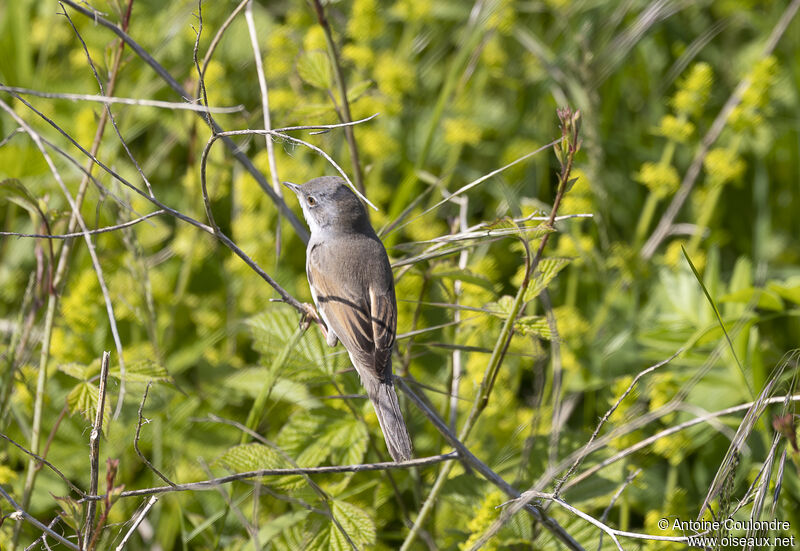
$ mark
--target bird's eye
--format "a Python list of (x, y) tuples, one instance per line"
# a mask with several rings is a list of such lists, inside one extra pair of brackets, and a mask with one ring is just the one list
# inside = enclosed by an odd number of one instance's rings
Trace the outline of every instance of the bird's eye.
[(317, 203), (316, 199), (312, 196), (308, 196), (310, 197), (307, 197), (307, 202), (309, 206), (313, 206)]

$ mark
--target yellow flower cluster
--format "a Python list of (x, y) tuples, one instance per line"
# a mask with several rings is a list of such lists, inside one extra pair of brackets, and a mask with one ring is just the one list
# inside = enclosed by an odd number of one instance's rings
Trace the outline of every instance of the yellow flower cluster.
[(661, 121), (656, 133), (670, 140), (679, 143), (686, 143), (692, 135), (695, 129), (694, 125), (685, 118), (681, 118), (670, 115), (665, 115)]
[(711, 66), (706, 63), (701, 62), (693, 65), (688, 74), (679, 84), (679, 88), (672, 100), (673, 107), (679, 115), (690, 116), (699, 116), (702, 112), (704, 106), (708, 99), (713, 81), (713, 72)]
[(421, 2), (417, 0), (398, 0), (391, 8), (392, 15), (409, 22), (424, 22), (430, 18), (433, 2)]
[(481, 136), (481, 129), (475, 122), (468, 118), (464, 117), (446, 119), (443, 123), (444, 131), (444, 139), (446, 143), (453, 145), (476, 145), (480, 142)]
[(762, 114), (769, 102), (769, 91), (776, 79), (778, 68), (777, 60), (772, 56), (763, 59), (756, 64), (748, 76), (749, 84), (742, 96), (741, 103), (732, 110), (729, 116), (729, 120), (734, 130), (739, 131), (754, 130), (763, 120)]
[[(506, 501), (505, 496), (500, 491), (495, 489), (489, 493), (477, 509), (466, 527), (471, 533), (470, 538), (458, 546), (460, 550), (470, 549), (478, 540), (499, 515), (499, 511), (497, 507)], [(493, 538), (482, 548), (489, 550), (498, 549), (497, 538)]]
[(391, 53), (384, 53), (377, 60), (374, 72), (374, 77), (377, 83), (379, 90), (390, 97), (396, 99), (412, 89), (415, 84), (415, 72), (413, 66), (408, 61), (397, 56)]
[(708, 153), (704, 160), (704, 167), (707, 177), (708, 185), (712, 186), (723, 185), (730, 182), (734, 182), (740, 179), (744, 172), (746, 167), (745, 162), (732, 150), (728, 148), (715, 148)]
[(635, 175), (635, 179), (644, 185), (659, 198), (664, 198), (676, 192), (680, 184), (680, 179), (676, 170), (672, 165), (661, 163), (646, 162), (642, 166), (639, 172)]
[(364, 43), (369, 42), (380, 35), (383, 29), (383, 17), (378, 8), (376, 0), (354, 0), (350, 19), (347, 26), (347, 33), (354, 41)]

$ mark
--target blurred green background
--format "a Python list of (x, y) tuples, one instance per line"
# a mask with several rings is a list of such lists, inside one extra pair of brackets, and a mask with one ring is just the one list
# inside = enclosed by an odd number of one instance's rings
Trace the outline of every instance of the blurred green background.
[[(560, 137), (556, 107), (580, 109), (582, 145), (560, 214), (592, 214), (559, 222), (544, 255), (555, 259), (547, 295), (527, 304), (485, 409), (465, 445), (516, 488), (551, 491), (603, 416), (640, 371), (684, 348), (682, 355), (640, 380), (601, 430), (605, 445), (582, 462), (578, 474), (640, 441), (703, 414), (794, 390), (800, 314), (800, 21), (788, 18), (798, 2), (735, 0), (700, 1), (344, 0), (324, 4), (346, 83), (352, 119), (380, 115), (354, 128), (366, 194), (380, 209), (371, 218), (396, 263), (427, 252), (431, 240), (477, 224), (550, 212), (560, 165), (550, 148), (519, 162), (431, 211), (452, 192)], [(122, 375), (101, 289), (85, 241), (75, 240), (54, 299), (48, 287), (64, 242), (0, 237), (0, 432), (43, 455), (81, 488), (89, 488), (89, 435), (97, 406), (100, 356), (112, 351), (106, 423), (100, 450), (100, 492), (105, 491), (106, 458), (120, 459), (115, 484), (131, 489), (164, 485), (133, 450), (138, 410), (147, 381), (151, 381), (139, 443), (142, 453), (173, 482), (185, 482), (265, 467), (334, 465), (388, 460), (377, 422), (341, 347), (328, 349), (315, 326), (299, 338), (298, 317), (252, 269), (208, 234), (165, 214), (94, 239), (125, 352), (125, 393), (118, 409)], [(431, 489), (441, 464), (413, 470), (314, 476), (326, 500), (297, 475), (162, 496), (127, 547), (133, 549), (349, 549), (327, 511), (344, 526), (358, 548), (398, 549)], [(774, 404), (740, 436), (747, 442), (737, 459), (724, 458), (744, 411), (662, 437), (563, 490), (568, 503), (612, 525), (655, 535), (682, 535), (656, 528), (659, 517), (695, 518), (718, 471), (726, 486), (711, 508), (722, 516), (767, 481), (765, 512), (800, 527), (797, 459), (786, 439), (776, 439), (771, 419), (795, 407)], [(400, 333), (394, 367), (457, 428), (467, 416), (524, 270), (524, 250), (518, 239), (485, 237), (396, 269)], [(253, 6), (274, 127), (338, 123), (341, 100), (325, 34), (310, 3), (263, 1)], [(308, 303), (304, 243), (242, 164), (218, 141), (211, 150), (207, 169), (210, 203), (221, 229), (289, 293)], [(55, 1), (0, 0), (0, 83), (50, 93), (100, 93), (79, 37)], [(115, 123), (160, 202), (206, 223), (200, 186), (200, 157), (212, 132), (196, 112), (113, 104)], [(66, 233), (70, 206), (36, 146), (6, 111), (0, 112), (0, 231), (35, 233)], [(469, 549), (500, 514), (505, 494), (456, 463), (410, 549)], [(264, 128), (260, 90), (243, 11), (222, 36), (205, 72), (208, 105), (244, 108), (213, 117), (226, 130)], [(197, 2), (134, 1), (127, 32), (197, 100), (199, 79), (192, 53), (200, 26)], [(115, 97), (183, 101), (145, 62), (106, 28), (66, 6), (106, 90), (113, 72)], [(80, 210), (90, 229), (122, 223), (156, 208), (96, 166)], [(56, 500), (70, 489), (46, 467), (28, 484), (29, 512), (46, 524), (64, 509), (57, 531), (73, 535), (83, 520), (83, 506)], [(23, 95), (33, 106), (89, 150), (103, 115), (103, 104)], [(336, 171), (324, 158), (302, 146), (280, 139), (274, 144), (278, 179), (299, 182)], [(559, 545), (524, 513), (518, 513), (485, 548), (548, 549)], [(650, 254), (645, 247), (711, 131), (714, 138), (670, 231)], [(111, 125), (106, 125), (95, 156), (142, 190), (146, 186)], [(0, 448), (0, 484), (20, 503), (26, 493), (27, 455), (5, 442)], [(147, 499), (126, 497), (113, 504), (97, 549), (116, 547)], [(451, 450), (424, 416), (401, 397), (417, 457)], [(6, 91), (0, 100), (83, 167), (86, 157), (49, 124)], [(238, 3), (219, 0), (203, 3), (198, 62)], [(353, 178), (352, 156), (342, 129), (322, 134), (292, 133), (324, 150)], [(599, 548), (601, 531), (564, 510), (550, 506), (549, 513), (586, 548)], [(235, 143), (265, 175), (270, 170), (263, 136), (235, 136)], [(50, 148), (56, 167), (74, 197), (84, 176), (75, 164)], [(92, 4), (108, 21), (121, 22), (129, 4), (120, 0)], [(266, 445), (209, 415), (248, 424), (275, 445)], [(683, 549), (683, 544), (625, 539), (626, 548)], [(464, 366), (453, 420), (450, 402), (454, 364)], [(16, 523), (7, 518), (0, 528), (0, 548), (10, 548)], [(26, 523), (18, 536), (23, 548), (42, 533)], [(741, 99), (727, 116), (718, 116), (742, 80)], [(727, 339), (703, 288), (715, 303), (732, 344)], [(544, 319), (548, 309), (556, 319), (557, 339)], [(748, 499), (736, 516), (748, 519), (754, 505)], [(38, 439), (33, 412), (42, 407)], [(681, 247), (700, 273), (695, 277)], [(771, 35), (778, 44), (764, 55)]]

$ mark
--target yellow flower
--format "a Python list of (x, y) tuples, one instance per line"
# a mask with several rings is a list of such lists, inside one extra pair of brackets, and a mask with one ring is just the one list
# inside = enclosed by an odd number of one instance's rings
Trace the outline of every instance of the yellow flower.
[(665, 115), (662, 119), (658, 128), (657, 133), (675, 142), (682, 143), (686, 143), (692, 135), (694, 131), (694, 125), (684, 118), (679, 118), (672, 115)]
[(385, 53), (380, 56), (376, 63), (374, 71), (374, 76), (379, 89), (384, 93), (391, 97), (399, 97), (414, 87), (416, 75), (413, 66), (409, 64), (406, 60), (390, 53)]
[(679, 88), (672, 100), (673, 107), (679, 115), (692, 116), (698, 116), (701, 114), (706, 102), (708, 99), (713, 81), (713, 72), (709, 64), (701, 62), (693, 65), (685, 77), (678, 84)]
[(374, 60), (374, 50), (369, 46), (360, 44), (348, 43), (342, 49), (342, 57), (347, 60), (360, 69), (365, 69), (371, 66)]
[(744, 161), (732, 150), (725, 148), (715, 148), (708, 153), (703, 162), (709, 185), (712, 186), (722, 185), (739, 180), (745, 171), (746, 166)]
[(308, 52), (317, 50), (326, 51), (327, 47), (327, 44), (324, 31), (318, 24), (309, 28), (303, 39), (303, 49)]
[(351, 15), (347, 27), (347, 34), (357, 42), (366, 43), (379, 36), (383, 29), (383, 19), (377, 4), (376, 0), (354, 0)]
[(392, 6), (391, 11), (394, 16), (410, 22), (421, 22), (429, 19), (433, 3), (431, 2), (421, 2), (417, 0), (399, 0)]
[(659, 198), (664, 198), (674, 193), (678, 188), (680, 184), (680, 179), (674, 167), (668, 164), (661, 163), (645, 162), (635, 176), (635, 179), (644, 185)]
[(447, 119), (443, 122), (445, 142), (452, 145), (477, 145), (480, 141), (482, 132), (479, 126), (472, 120), (464, 117)]

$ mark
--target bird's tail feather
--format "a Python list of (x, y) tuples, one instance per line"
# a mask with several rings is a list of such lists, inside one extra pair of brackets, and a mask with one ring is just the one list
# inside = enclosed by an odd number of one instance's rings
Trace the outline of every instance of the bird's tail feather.
[(412, 458), (412, 444), (402, 414), (394, 387), (390, 379), (388, 383), (375, 379), (368, 381), (362, 380), (375, 410), (381, 428), (390, 454), (395, 461), (406, 461)]

